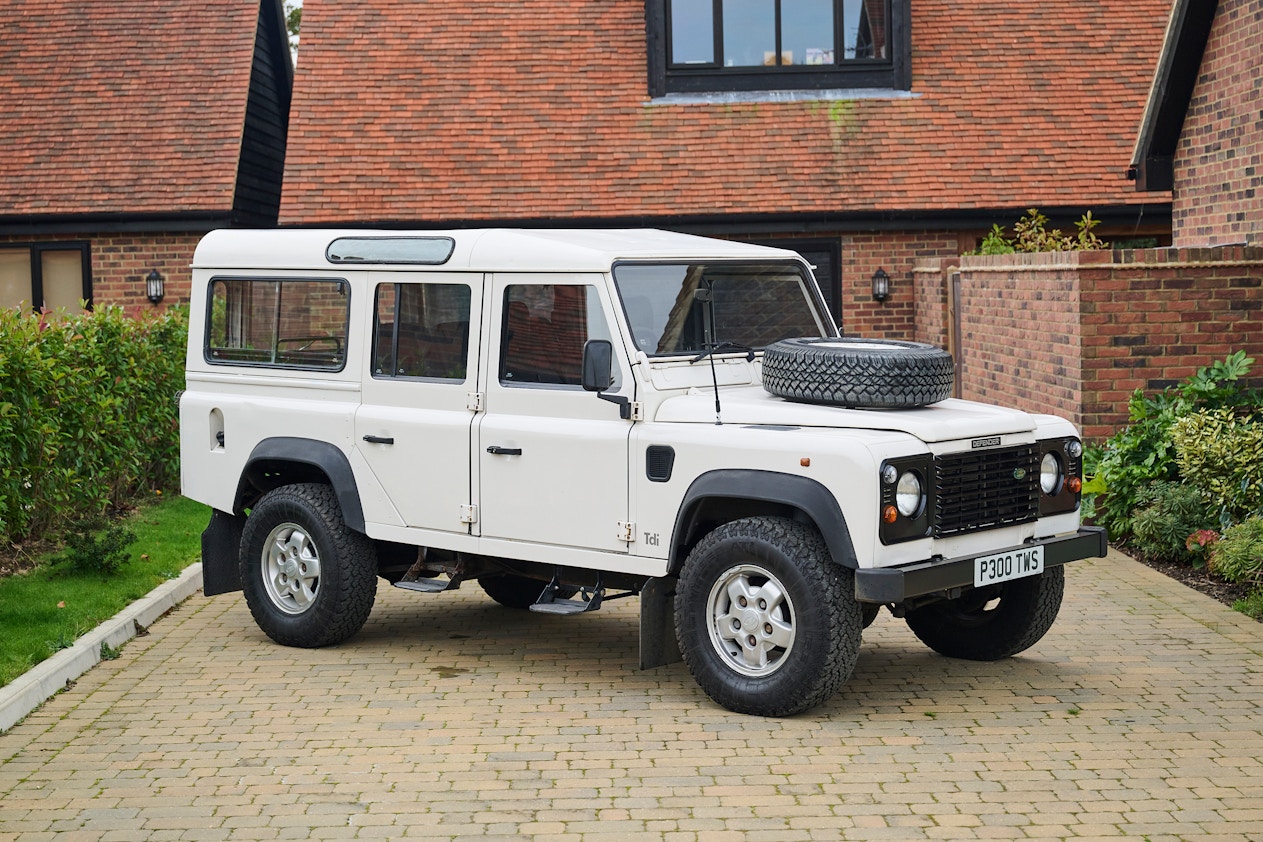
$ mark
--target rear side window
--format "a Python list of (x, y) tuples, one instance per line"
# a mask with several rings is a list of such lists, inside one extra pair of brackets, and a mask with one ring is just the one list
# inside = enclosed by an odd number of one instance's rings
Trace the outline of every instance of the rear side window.
[(373, 375), (377, 377), (418, 378), (465, 381), (467, 367), (471, 300), (471, 287), (461, 284), (427, 283), (379, 284), (376, 293), (376, 308)]
[(346, 363), (349, 299), (349, 285), (343, 280), (315, 280), (233, 278), (212, 280), (205, 356), (210, 363), (318, 370), (341, 370)]

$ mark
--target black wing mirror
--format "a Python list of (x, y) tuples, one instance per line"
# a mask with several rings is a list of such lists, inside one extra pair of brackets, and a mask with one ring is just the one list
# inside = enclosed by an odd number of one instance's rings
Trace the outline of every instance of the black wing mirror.
[(613, 345), (609, 340), (593, 339), (586, 342), (584, 348), (581, 383), (584, 390), (597, 393), (598, 398), (618, 405), (621, 419), (631, 419), (631, 401), (627, 396), (603, 394), (613, 383)]
[(612, 343), (608, 340), (600, 339), (587, 340), (584, 347), (582, 370), (582, 388), (587, 391), (604, 392), (612, 385), (613, 353)]

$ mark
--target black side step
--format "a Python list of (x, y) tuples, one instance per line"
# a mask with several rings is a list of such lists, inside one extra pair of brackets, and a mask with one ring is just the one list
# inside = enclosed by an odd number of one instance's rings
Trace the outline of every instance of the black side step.
[(558, 598), (556, 594), (560, 586), (557, 575), (555, 573), (553, 579), (543, 591), (535, 603), (528, 607), (532, 612), (562, 615), (572, 615), (599, 610), (604, 598), (604, 591), (600, 575), (598, 575), (596, 584), (591, 590), (584, 588), (579, 591), (575, 598)]
[(420, 578), (413, 580), (401, 580), (395, 583), (395, 587), (407, 590), (428, 593), (435, 593), (458, 589), (464, 580), (463, 576), (459, 574), (451, 574), (448, 579), (436, 578)]

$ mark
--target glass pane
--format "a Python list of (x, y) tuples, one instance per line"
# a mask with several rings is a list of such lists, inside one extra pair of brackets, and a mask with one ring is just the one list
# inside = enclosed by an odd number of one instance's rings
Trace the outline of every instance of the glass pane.
[[(465, 381), (467, 364), (471, 292), (468, 286), (461, 284), (404, 284), (378, 286), (378, 325), (374, 374)], [(396, 320), (398, 324), (397, 335), (394, 329)]]
[(830, 65), (834, 63), (834, 23), (833, 14), (834, 0), (781, 0), (782, 52), (790, 59), (782, 63), (802, 65)]
[(0, 249), (0, 307), (10, 308), (24, 304), (30, 306), (32, 293), (31, 274), (31, 257), (29, 249)]
[(714, 62), (714, 11), (713, 0), (674, 0), (671, 4), (671, 64), (710, 64)]
[(844, 19), (845, 59), (885, 59), (889, 57), (888, 45), (888, 29), (887, 0), (844, 0)]
[(345, 363), (349, 298), (346, 282), (335, 281), (216, 280), (212, 286), (207, 346), (208, 359), (213, 362), (259, 364), (316, 369), (340, 369)]
[(67, 312), (78, 313), (83, 311), (81, 304), (83, 297), (83, 265), (82, 252), (76, 249), (72, 251), (56, 251), (46, 250), (41, 255), (41, 266), (44, 306), (50, 309), (64, 308)]
[(365, 263), (439, 265), (445, 263), (450, 257), (454, 249), (454, 239), (447, 237), (360, 237), (336, 239), (327, 249), (327, 258), (334, 263)]
[(583, 348), (588, 338), (610, 338), (610, 333), (600, 310), (599, 296), (593, 286), (541, 285), (512, 285), (506, 288), (499, 379), (504, 383), (538, 383), (577, 386), (581, 384)]
[[(760, 349), (782, 338), (821, 335), (822, 327), (818, 322), (798, 266), (781, 264), (711, 264), (619, 265), (613, 272), (636, 346), (649, 355), (695, 354), (724, 342)], [(708, 309), (697, 292), (710, 287), (712, 303)]]
[(724, 67), (773, 66), (777, 65), (775, 36), (776, 28), (775, 0), (723, 0), (723, 25)]

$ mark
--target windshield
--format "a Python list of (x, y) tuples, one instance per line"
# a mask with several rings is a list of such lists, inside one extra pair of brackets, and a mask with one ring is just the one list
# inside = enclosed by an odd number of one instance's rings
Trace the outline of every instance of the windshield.
[(823, 325), (817, 320), (812, 288), (804, 269), (796, 263), (726, 263), (618, 264), (612, 273), (637, 347), (649, 355), (697, 354), (726, 343), (760, 349), (783, 338), (825, 335)]

